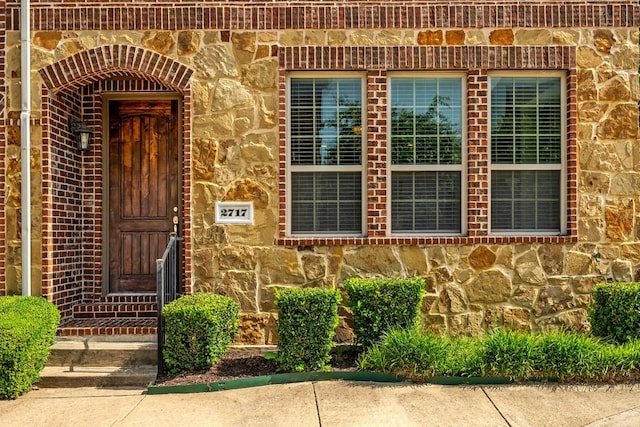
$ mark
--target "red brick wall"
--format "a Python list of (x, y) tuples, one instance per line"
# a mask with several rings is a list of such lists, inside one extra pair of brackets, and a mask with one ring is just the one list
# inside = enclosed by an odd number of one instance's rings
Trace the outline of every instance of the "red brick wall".
[[(4, 188), (5, 179), (6, 163), (5, 164), (7, 138), (5, 117), (6, 111), (6, 93), (5, 76), (6, 64), (5, 59), (6, 37), (6, 2), (3, 0), (0, 3), (0, 172), (0, 188)], [(0, 191), (0, 222), (0, 273), (0, 296), (5, 295), (6, 291), (5, 257), (6, 239), (5, 198), (5, 191)]]
[(55, 302), (63, 317), (70, 315), (75, 304), (82, 298), (82, 268), (83, 230), (83, 208), (82, 203), (83, 181), (82, 154), (75, 147), (73, 135), (69, 131), (67, 119), (70, 115), (76, 118), (82, 117), (82, 100), (80, 95), (75, 93), (63, 93), (51, 98), (45, 91), (43, 97), (46, 108), (43, 115), (43, 139), (49, 143), (42, 145), (42, 157), (49, 160), (43, 163), (42, 172), (43, 201), (42, 232), (43, 245), (42, 258), (42, 295)]
[[(331, 3), (323, 1), (260, 2), (253, 5), (241, 0), (194, 2), (190, 0), (166, 2), (161, 0), (128, 2), (115, 0), (109, 1), (80, 2), (76, 0), (41, 1), (31, 0), (33, 31), (64, 30), (225, 29), (250, 29), (265, 30), (289, 28), (298, 29), (402, 28), (437, 28), (564, 27), (568, 28), (617, 26), (622, 27), (639, 26), (638, 5), (636, 0), (587, 1), (579, 0), (527, 2), (446, 0), (411, 2), (349, 1)], [(8, 0), (8, 29), (19, 28), (19, 0)]]

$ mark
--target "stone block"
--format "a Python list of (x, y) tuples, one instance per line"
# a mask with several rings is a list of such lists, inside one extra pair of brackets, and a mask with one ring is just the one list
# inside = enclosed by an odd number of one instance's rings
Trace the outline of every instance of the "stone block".
[(423, 276), (428, 274), (429, 269), (427, 263), (427, 259), (425, 251), (423, 249), (416, 246), (403, 246), (399, 248), (398, 253), (403, 266), (409, 276)]
[(562, 246), (558, 245), (547, 244), (545, 245), (541, 245), (538, 249), (538, 257), (545, 273), (549, 275), (557, 275), (563, 273), (563, 264), (564, 254)]
[(168, 31), (148, 31), (143, 34), (142, 40), (142, 45), (146, 48), (152, 50), (161, 54), (166, 55), (170, 53), (174, 48), (176, 43), (174, 39), (173, 33)]
[(450, 336), (482, 336), (484, 333), (484, 317), (482, 312), (471, 312), (469, 313), (460, 314), (452, 316), (448, 316), (447, 321), (447, 331)]
[(498, 29), (490, 31), (489, 40), (491, 45), (513, 45), (515, 40), (515, 36), (512, 29)]
[(633, 265), (631, 261), (625, 260), (614, 260), (611, 264), (611, 273), (615, 282), (629, 282), (634, 280)]
[(634, 200), (629, 198), (619, 198), (615, 199), (608, 199), (605, 207), (606, 235), (607, 239), (611, 241), (631, 241), (634, 237), (634, 231), (635, 211)]
[(489, 268), (489, 267), (493, 266), (497, 258), (496, 253), (486, 246), (482, 245), (473, 249), (469, 255), (468, 258), (469, 265), (476, 270)]
[(303, 284), (305, 280), (304, 274), (300, 260), (296, 251), (287, 249), (274, 248), (272, 249), (260, 249), (256, 251), (260, 267), (259, 274), (261, 284), (272, 285), (278, 284), (285, 285)]
[(183, 56), (192, 55), (199, 51), (200, 47), (201, 39), (201, 33), (197, 31), (179, 31), (177, 39), (177, 54)]
[(464, 45), (465, 43), (465, 32), (461, 30), (449, 30), (445, 31), (445, 41), (447, 45)]
[(547, 286), (542, 289), (541, 290), (533, 307), (533, 314), (537, 317), (542, 317), (574, 308), (576, 304), (570, 287), (565, 285), (566, 286)]
[(533, 307), (534, 304), (537, 299), (539, 291), (537, 288), (522, 286), (515, 289), (512, 297), (510, 301), (514, 304), (524, 307), (529, 308)]
[(591, 254), (587, 254), (579, 252), (571, 251), (567, 253), (566, 260), (566, 274), (571, 275), (586, 275), (591, 273), (592, 267), (592, 258)]
[(345, 252), (343, 260), (343, 264), (352, 268), (362, 274), (370, 274), (386, 276), (400, 276), (403, 274), (402, 269), (402, 265), (395, 254), (392, 247), (379, 245), (381, 246), (364, 246), (352, 251)]
[(49, 50), (53, 50), (57, 47), (60, 42), (62, 38), (62, 31), (39, 31), (34, 34), (32, 40), (33, 45)]
[(325, 278), (327, 269), (327, 262), (325, 257), (323, 256), (311, 254), (303, 254), (301, 257), (302, 266), (307, 280), (312, 281)]
[(479, 303), (496, 303), (505, 302), (511, 297), (511, 281), (509, 277), (499, 270), (489, 270), (480, 273), (474, 278), (464, 285), (464, 289), (470, 302)]
[(588, 333), (590, 330), (590, 325), (587, 311), (580, 307), (579, 309), (571, 310), (549, 317), (537, 320), (536, 325), (537, 329), (544, 331), (559, 330), (557, 329), (581, 333)]
[(514, 37), (514, 41), (516, 45), (520, 45), (533, 46), (531, 45), (544, 46), (553, 44), (553, 37), (551, 31), (547, 29), (528, 29), (524, 30), (520, 30), (516, 31)]
[(440, 293), (437, 303), (436, 302), (437, 313), (446, 314), (457, 314), (462, 313), (468, 310), (468, 302), (463, 288), (454, 283), (448, 283)]
[(272, 58), (249, 64), (242, 69), (242, 83), (248, 87), (264, 91), (274, 90), (277, 88), (278, 68), (278, 63), (276, 59), (270, 59)]
[(277, 344), (277, 333), (276, 318), (273, 314), (267, 313), (240, 313), (239, 330), (233, 341), (237, 344), (268, 345), (273, 345)]

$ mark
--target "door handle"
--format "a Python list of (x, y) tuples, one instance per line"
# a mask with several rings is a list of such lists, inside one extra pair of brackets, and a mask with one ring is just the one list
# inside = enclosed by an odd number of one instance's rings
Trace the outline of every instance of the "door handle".
[(177, 214), (178, 210), (178, 208), (177, 206), (173, 208), (174, 215), (172, 219), (173, 227), (173, 233), (177, 235), (178, 234), (178, 230), (179, 218)]

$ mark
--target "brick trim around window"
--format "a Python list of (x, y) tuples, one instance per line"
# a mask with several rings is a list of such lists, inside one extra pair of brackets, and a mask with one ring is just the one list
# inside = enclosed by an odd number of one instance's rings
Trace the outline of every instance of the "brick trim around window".
[[(279, 162), (280, 166), (279, 229), (277, 244), (287, 246), (314, 245), (353, 245), (376, 244), (404, 245), (453, 244), (554, 243), (577, 242), (577, 153), (576, 149), (577, 95), (576, 50), (571, 46), (541, 46), (527, 47), (505, 46), (467, 46), (369, 47), (306, 47), (284, 47), (279, 50), (279, 102), (280, 106), (279, 129)], [(367, 237), (329, 238), (306, 237), (294, 238), (286, 236), (286, 181), (287, 147), (286, 104), (286, 78), (288, 71), (313, 71), (348, 70), (367, 72), (367, 98), (377, 100), (367, 105), (367, 210)], [(431, 71), (454, 70), (467, 72), (467, 119), (468, 123), (467, 162), (467, 229), (467, 236), (434, 236), (396, 237), (390, 235), (387, 222), (388, 213), (387, 204), (389, 188), (387, 181), (387, 104), (387, 72), (396, 70), (409, 71)], [(567, 235), (549, 236), (525, 235), (501, 236), (489, 235), (489, 207), (488, 74), (488, 70), (561, 70), (566, 72), (567, 96), (567, 198), (566, 207)]]

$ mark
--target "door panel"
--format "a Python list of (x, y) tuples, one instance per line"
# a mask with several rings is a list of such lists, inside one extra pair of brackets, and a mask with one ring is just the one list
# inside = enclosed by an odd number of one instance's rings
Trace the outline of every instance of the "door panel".
[(161, 257), (173, 227), (174, 207), (179, 207), (179, 168), (178, 105), (177, 100), (110, 100), (109, 105), (109, 286), (111, 293), (134, 292), (154, 292), (156, 288), (155, 276), (156, 270), (156, 259)]

